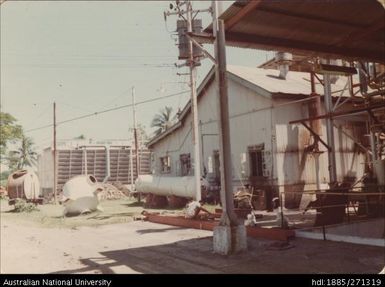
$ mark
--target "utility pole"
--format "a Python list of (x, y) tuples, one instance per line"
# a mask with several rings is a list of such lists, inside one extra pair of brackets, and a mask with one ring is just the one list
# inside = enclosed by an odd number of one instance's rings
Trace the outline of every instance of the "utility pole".
[[(193, 118), (193, 135), (194, 157), (194, 171), (196, 191), (196, 199), (197, 201), (201, 200), (201, 169), (200, 148), (198, 118), (197, 93), (196, 95), (196, 70), (194, 58), (194, 46), (190, 38), (188, 43), (189, 47), (189, 59), (187, 60), (187, 64), (190, 70), (190, 77), (191, 99), (191, 106)], [(187, 4), (187, 32), (193, 32), (193, 10), (191, 1), (187, 1), (186, 6)]]
[[(134, 134), (135, 150), (136, 168), (137, 179), (139, 176), (140, 171), (139, 160), (139, 150), (137, 133), (136, 122), (135, 100), (135, 87), (132, 87), (132, 97), (133, 115), (133, 122)], [(138, 202), (142, 201), (141, 200), (141, 196), (139, 192), (138, 194)], [(136, 188), (135, 189), (136, 191)]]
[(132, 144), (131, 144), (129, 152), (130, 153), (129, 157), (130, 155), (130, 176), (131, 188), (131, 192), (135, 191), (134, 190), (134, 181), (133, 164), (133, 159)]
[(247, 249), (246, 230), (244, 225), (239, 223), (236, 215), (234, 211), (232, 179), (232, 166), (231, 151), (230, 128), (228, 89), (226, 59), (225, 25), (223, 20), (218, 19), (217, 1), (212, 1), (213, 17), (213, 31), (215, 39), (214, 49), (215, 47), (216, 71), (216, 81), (218, 84), (217, 103), (218, 121), (219, 145), (221, 184), (221, 189), (220, 193), (222, 206), (222, 214), (219, 225), (214, 228), (214, 238), (213, 242), (214, 252), (226, 255), (242, 251)]
[[(180, 65), (176, 65), (177, 67), (188, 66), (190, 78), (191, 98), (190, 100), (193, 119), (192, 122), (192, 129), (194, 153), (194, 171), (196, 191), (195, 196), (196, 201), (201, 199), (201, 166), (199, 129), (196, 84), (196, 67), (199, 61), (200, 54), (194, 54), (194, 44), (190, 37), (189, 39), (188, 33), (194, 32), (201, 29), (201, 20), (194, 19), (198, 13), (212, 11), (208, 9), (193, 10), (192, 1), (176, 1), (176, 8), (171, 3), (169, 8), (175, 10), (172, 12), (164, 12), (164, 17), (166, 21), (167, 16), (173, 15), (177, 15), (178, 17), (184, 19), (177, 22), (177, 28), (179, 36), (179, 59), (186, 59), (185, 63)], [(185, 9), (181, 8), (185, 5)]]
[[(221, 179), (221, 191), (222, 215), (219, 226), (214, 227), (214, 252), (227, 255), (227, 254), (239, 252), (247, 249), (246, 233), (246, 229), (244, 225), (239, 223), (234, 211), (232, 181), (232, 167), (230, 137), (229, 105), (228, 98), (226, 58), (225, 39), (225, 26), (224, 21), (218, 19), (218, 7), (219, 1), (212, 0), (211, 8), (200, 10), (193, 10), (191, 1), (176, 1), (175, 12), (164, 12), (164, 19), (171, 15), (177, 15), (186, 21), (187, 32), (188, 54), (184, 49), (184, 43), (186, 43), (183, 37), (186, 33), (182, 30), (184, 24), (183, 21), (177, 23), (177, 28), (180, 42), (179, 53), (179, 59), (187, 59), (186, 65), (190, 67), (191, 97), (191, 105), (193, 117), (193, 136), (195, 163), (194, 167), (197, 190), (196, 198), (201, 199), (200, 182), (200, 151), (199, 138), (196, 87), (195, 79), (196, 73), (195, 68), (194, 45), (198, 46), (203, 54), (215, 62), (216, 68), (216, 83), (218, 83), (217, 103), (219, 136), (219, 144)], [(193, 37), (193, 33), (200, 32), (199, 26), (196, 28), (194, 19), (198, 12), (211, 12), (213, 17), (213, 29), (215, 41), (215, 58), (198, 42)], [(170, 3), (170, 10), (175, 7)], [(185, 5), (187, 10), (180, 10)], [(194, 11), (196, 13), (193, 18)], [(182, 16), (186, 14), (186, 18)], [(196, 57), (200, 57), (199, 53)]]
[(54, 182), (53, 191), (54, 199), (54, 203), (57, 204), (57, 158), (56, 135), (56, 104), (54, 101), (53, 106), (53, 164)]

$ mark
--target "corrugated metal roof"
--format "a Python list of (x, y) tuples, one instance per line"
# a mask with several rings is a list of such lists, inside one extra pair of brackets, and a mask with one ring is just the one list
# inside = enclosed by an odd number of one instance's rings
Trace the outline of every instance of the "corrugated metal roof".
[[(385, 63), (385, 8), (378, 0), (338, 0), (318, 1), (298, 0), (294, 1), (284, 0), (273, 1), (269, 0), (239, 0), (230, 6), (220, 17), (225, 22), (226, 36), (226, 45), (247, 48), (287, 51), (299, 54), (326, 57), (353, 59), (362, 59)], [(205, 33), (211, 33), (211, 25), (205, 29)]]
[[(287, 75), (286, 80), (278, 78), (279, 72), (278, 70), (249, 67), (242, 66), (228, 65), (227, 69), (229, 76), (236, 80), (246, 81), (252, 87), (261, 88), (273, 96), (276, 95), (285, 95), (285, 99), (289, 100), (292, 98), (294, 100), (298, 99), (298, 95), (302, 95), (306, 96), (311, 94), (310, 73), (290, 71)], [(178, 122), (166, 131), (152, 138), (147, 145), (149, 147), (170, 134), (174, 131), (182, 126), (181, 123), (190, 112), (191, 110), (190, 100), (183, 109)], [(211, 69), (202, 82), (198, 89), (198, 98), (204, 95), (204, 91), (212, 82), (213, 77), (215, 76), (214, 69)], [(332, 84), (332, 91), (341, 90), (345, 87), (346, 80), (339, 78), (335, 84)], [(316, 92), (322, 95), (323, 93), (323, 86), (320, 84), (316, 84)]]
[[(278, 77), (280, 71), (272, 69), (265, 69), (249, 67), (228, 65), (228, 71), (236, 76), (249, 82), (263, 89), (272, 94), (276, 94), (280, 93), (284, 94), (303, 95), (311, 95), (310, 73), (289, 71), (285, 80)], [(346, 80), (340, 77), (335, 84), (332, 84), (332, 90), (341, 90), (345, 87)], [(319, 95), (324, 93), (322, 84), (316, 84), (316, 91)]]

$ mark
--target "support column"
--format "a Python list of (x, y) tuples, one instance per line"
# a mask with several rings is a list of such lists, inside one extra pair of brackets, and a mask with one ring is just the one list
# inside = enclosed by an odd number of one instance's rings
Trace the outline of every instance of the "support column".
[(369, 115), (369, 127), (370, 139), (370, 143), (372, 154), (372, 162), (376, 161), (377, 159), (376, 139), (375, 133), (372, 129), (373, 120)]
[(220, 174), (221, 172), (221, 191), (220, 193), (223, 212), (218, 226), (214, 228), (214, 238), (213, 242), (214, 252), (225, 255), (242, 251), (247, 249), (247, 244), (246, 229), (242, 222), (241, 224), (234, 212), (232, 182), (232, 168), (229, 113), (228, 92), (225, 45), (225, 28), (224, 21), (217, 19), (216, 10), (216, 1), (213, 1), (214, 19), (213, 29), (216, 37), (215, 45), (216, 67), (216, 80), (219, 85), (219, 89), (217, 97), (218, 124), (219, 138)]
[[(330, 187), (332, 187), (336, 184), (337, 180), (336, 163), (335, 151), (334, 130), (333, 119), (329, 117), (326, 117), (326, 123), (327, 143), (330, 148), (328, 151), (328, 163), (329, 177)], [(324, 74), (323, 79), (324, 77), (324, 102), (326, 114), (329, 115), (333, 112), (333, 109), (331, 93), (331, 83), (329, 74)]]
[(57, 204), (57, 155), (56, 136), (56, 104), (54, 101), (53, 106), (53, 175), (54, 181), (53, 186), (53, 190), (54, 204)]

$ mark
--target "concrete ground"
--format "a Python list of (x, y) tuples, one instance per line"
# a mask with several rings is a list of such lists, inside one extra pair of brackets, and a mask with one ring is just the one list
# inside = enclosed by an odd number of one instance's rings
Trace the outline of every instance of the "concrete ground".
[(128, 273), (310, 273), (314, 274), (325, 273), (378, 273), (385, 265), (385, 256), (383, 248), (341, 243), (297, 238), (291, 242), (292, 248), (285, 250), (268, 250), (272, 241), (249, 239), (249, 252), (231, 256), (221, 256), (212, 253), (212, 231), (195, 230), (138, 221), (100, 226), (69, 228), (45, 228), (17, 224), (8, 218), (1, 220), (1, 273)]

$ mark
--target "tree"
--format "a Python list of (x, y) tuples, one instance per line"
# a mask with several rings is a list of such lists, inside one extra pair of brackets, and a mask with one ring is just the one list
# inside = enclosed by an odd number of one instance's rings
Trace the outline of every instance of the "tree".
[(83, 140), (87, 138), (82, 134), (80, 135), (79, 136), (74, 138), (76, 140)]
[(6, 153), (7, 144), (11, 142), (15, 142), (16, 140), (21, 138), (22, 134), (22, 128), (20, 125), (16, 124), (16, 120), (13, 116), (8, 113), (0, 112), (0, 154), (1, 160), (2, 162)]
[(10, 169), (13, 170), (17, 170), (22, 169), (28, 166), (32, 167), (32, 166), (36, 164), (37, 160), (37, 154), (34, 149), (34, 144), (32, 139), (23, 135), (22, 134), (20, 141), (19, 146), (20, 147), (15, 150), (13, 150), (9, 151), (7, 161), (8, 159), (8, 164)]
[(154, 117), (151, 123), (151, 127), (154, 127), (158, 129), (156, 130), (155, 131), (155, 135), (158, 135), (169, 128), (172, 124), (172, 120), (176, 117), (171, 117), (172, 109), (172, 107), (169, 107), (167, 106), (157, 114)]

